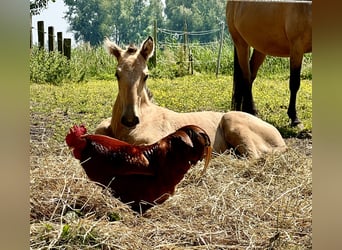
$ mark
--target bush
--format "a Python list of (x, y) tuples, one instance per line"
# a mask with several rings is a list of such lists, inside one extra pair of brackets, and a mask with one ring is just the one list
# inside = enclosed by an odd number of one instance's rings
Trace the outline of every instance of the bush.
[(56, 51), (48, 52), (37, 47), (32, 48), (30, 59), (30, 78), (31, 82), (40, 83), (50, 83), (55, 85), (59, 85), (65, 82), (82, 82), (91, 79), (113, 79), (115, 67), (115, 60), (105, 52), (103, 47), (92, 48), (86, 45), (82, 45), (72, 49), (71, 54), (71, 59), (69, 60), (63, 55)]
[(39, 49), (38, 47), (34, 47), (31, 52), (30, 61), (30, 81), (38, 83), (50, 83), (58, 85), (62, 83), (65, 79), (69, 78), (70, 72), (69, 62), (66, 57), (62, 55), (58, 52), (53, 52), (49, 53), (44, 50)]
[[(108, 55), (103, 46), (95, 47), (85, 44), (72, 49), (70, 61), (57, 52), (53, 52), (49, 53), (44, 50), (40, 50), (36, 47), (32, 49), (30, 60), (30, 82), (60, 84), (64, 82), (80, 82), (87, 81), (91, 79), (102, 80), (109, 80), (114, 78), (116, 61), (112, 56)], [(216, 72), (218, 54), (219, 50), (219, 42), (214, 42), (205, 44), (195, 43), (190, 43), (188, 49), (184, 51), (184, 47), (180, 44), (172, 41), (157, 46), (157, 64), (155, 68), (149, 63), (150, 72), (152, 77), (157, 78), (167, 78), (171, 79), (191, 74), (191, 72), (208, 74)], [(275, 76), (285, 79), (289, 79), (289, 58), (283, 58), (267, 56), (265, 61), (258, 72), (259, 76), (266, 77), (271, 79)], [(226, 75), (233, 75), (234, 49), (233, 44), (229, 37), (226, 37), (223, 44), (219, 70), (219, 74)], [(312, 80), (312, 57), (311, 53), (304, 56), (302, 68), (302, 78)], [(192, 69), (191, 67), (189, 57), (190, 53), (192, 58)]]
[(88, 79), (93, 79), (104, 80), (113, 79), (115, 72), (115, 67), (116, 61), (113, 57), (108, 54), (102, 46), (96, 47), (92, 47), (86, 44), (77, 47), (72, 50), (71, 64), (72, 72), (75, 74), (71, 77), (76, 80), (81, 81)]

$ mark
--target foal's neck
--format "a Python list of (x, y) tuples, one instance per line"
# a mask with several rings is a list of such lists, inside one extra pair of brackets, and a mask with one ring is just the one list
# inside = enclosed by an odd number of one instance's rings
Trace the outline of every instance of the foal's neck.
[[(121, 118), (123, 110), (123, 106), (121, 98), (119, 94), (118, 94), (115, 101), (113, 108), (112, 117), (112, 123), (121, 123)], [(148, 93), (146, 89), (143, 89), (139, 106), (140, 109), (151, 105), (153, 104)]]

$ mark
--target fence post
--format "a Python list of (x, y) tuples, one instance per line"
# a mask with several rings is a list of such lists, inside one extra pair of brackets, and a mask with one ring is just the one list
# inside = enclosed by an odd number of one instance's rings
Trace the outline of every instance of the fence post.
[(54, 28), (53, 26), (49, 26), (48, 29), (48, 48), (49, 52), (53, 51), (54, 49)]
[(32, 15), (30, 12), (30, 50), (32, 47), (32, 27), (33, 29), (32, 24)]
[(224, 24), (225, 24), (222, 20), (221, 25), (221, 29), (220, 40), (219, 49), (217, 61), (216, 72), (216, 77), (218, 77), (218, 76), (220, 65), (222, 50), (223, 40), (224, 28)]
[(38, 32), (38, 45), (40, 49), (43, 49), (44, 47), (44, 21), (39, 21), (37, 22)]
[(151, 62), (153, 67), (156, 67), (157, 47), (157, 20), (154, 20), (154, 25), (153, 36), (155, 47), (153, 54), (151, 58)]
[(193, 75), (193, 70), (194, 72), (193, 65), (193, 57), (191, 49), (189, 47), (189, 63), (190, 67), (189, 65), (190, 69), (190, 74)]
[[(183, 40), (184, 44), (183, 51), (183, 60), (185, 61), (183, 65), (185, 66), (186, 65), (186, 61), (188, 57), (187, 55), (188, 41), (188, 40), (187, 23), (185, 19), (184, 22), (184, 31)], [(187, 66), (188, 74), (189, 72), (189, 63)]]
[(64, 56), (66, 56), (69, 61), (71, 57), (71, 39), (69, 38), (65, 38), (64, 41), (64, 47), (63, 45), (64, 49), (63, 47), (64, 52)]
[(62, 32), (57, 32), (57, 42), (58, 50), (62, 55), (63, 53), (63, 41)]

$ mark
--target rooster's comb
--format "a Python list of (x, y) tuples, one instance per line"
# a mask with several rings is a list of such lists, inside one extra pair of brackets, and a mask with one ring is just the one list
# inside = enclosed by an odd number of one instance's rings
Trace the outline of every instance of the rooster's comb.
[(83, 125), (74, 125), (70, 130), (66, 137), (66, 142), (69, 147), (75, 147), (78, 145), (81, 136), (87, 133), (87, 130), (85, 126)]

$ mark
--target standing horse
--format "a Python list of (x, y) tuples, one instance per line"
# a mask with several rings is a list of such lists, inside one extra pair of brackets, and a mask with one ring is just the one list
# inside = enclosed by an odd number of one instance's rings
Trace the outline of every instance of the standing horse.
[(279, 132), (275, 127), (248, 113), (233, 111), (226, 113), (208, 111), (184, 113), (178, 113), (163, 107), (158, 106), (152, 102), (146, 86), (146, 81), (148, 77), (147, 61), (152, 54), (154, 49), (153, 39), (150, 37), (143, 42), (139, 49), (133, 46), (129, 46), (125, 51), (107, 39), (105, 45), (109, 53), (117, 58), (117, 62), (116, 77), (118, 81), (118, 94), (112, 110), (112, 116), (100, 123), (94, 133), (102, 134), (120, 139), (129, 143), (137, 145), (154, 143), (183, 126), (192, 124), (200, 127), (206, 131), (210, 138), (211, 145), (216, 152), (221, 153), (228, 149), (233, 148), (236, 152), (251, 158), (257, 158), (268, 152), (275, 151), (280, 151), (286, 148), (284, 141)]
[[(232, 109), (245, 111), (255, 115), (257, 111), (253, 100), (252, 89), (253, 82), (256, 77), (259, 68), (267, 55), (282, 57), (290, 57), (290, 79), (289, 83), (290, 91), (290, 99), (287, 114), (291, 120), (291, 124), (295, 126), (301, 123), (297, 116), (296, 109), (296, 96), (300, 86), (300, 75), (303, 55), (312, 51), (312, 20), (311, 1), (289, 1), (285, 2), (259, 1), (238, 1), (228, 0), (226, 7), (226, 16), (229, 31), (234, 43), (234, 80), (232, 103)], [(250, 60), (250, 47), (254, 48), (253, 53)]]

